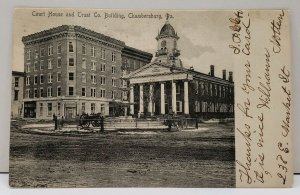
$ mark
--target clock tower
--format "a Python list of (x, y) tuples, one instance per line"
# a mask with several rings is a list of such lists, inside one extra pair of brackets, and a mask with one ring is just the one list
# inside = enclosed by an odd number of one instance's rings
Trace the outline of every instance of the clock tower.
[(182, 67), (182, 63), (180, 59), (179, 58), (180, 52), (177, 47), (177, 42), (179, 38), (173, 27), (167, 19), (164, 25), (161, 29), (156, 38), (157, 42), (157, 48), (156, 57), (155, 61), (158, 62), (165, 63), (169, 65), (180, 67)]

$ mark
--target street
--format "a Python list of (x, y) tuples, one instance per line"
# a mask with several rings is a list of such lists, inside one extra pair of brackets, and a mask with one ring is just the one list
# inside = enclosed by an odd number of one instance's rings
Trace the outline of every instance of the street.
[(96, 133), (84, 134), (53, 135), (26, 133), (20, 128), (22, 121), (13, 121), (11, 132), (10, 167), (10, 183), (22, 187), (30, 186), (35, 187), (157, 187), (235, 187), (235, 171), (234, 134), (233, 123), (227, 124), (200, 124), (199, 129), (168, 132), (164, 130), (152, 131), (107, 131), (103, 134)]

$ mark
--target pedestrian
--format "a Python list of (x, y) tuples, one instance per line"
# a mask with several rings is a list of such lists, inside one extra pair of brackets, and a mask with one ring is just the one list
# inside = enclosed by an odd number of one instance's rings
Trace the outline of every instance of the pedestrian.
[(63, 128), (64, 122), (64, 117), (62, 115), (61, 120), (61, 128)]
[(104, 130), (104, 117), (101, 113), (100, 118), (100, 128), (101, 126), (100, 130), (103, 134)]
[(58, 120), (57, 122), (57, 117), (54, 113), (53, 115), (53, 119), (55, 126), (54, 130), (57, 130), (58, 126), (58, 122), (57, 124)]

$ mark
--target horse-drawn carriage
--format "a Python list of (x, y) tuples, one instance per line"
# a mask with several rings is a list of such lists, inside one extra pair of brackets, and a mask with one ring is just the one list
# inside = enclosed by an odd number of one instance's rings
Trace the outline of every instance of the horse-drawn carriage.
[(84, 114), (86, 113), (82, 114), (79, 118), (79, 126), (81, 126), (83, 128), (88, 128), (91, 124), (94, 127), (100, 127), (102, 122), (104, 122), (103, 117), (101, 113), (91, 114)]

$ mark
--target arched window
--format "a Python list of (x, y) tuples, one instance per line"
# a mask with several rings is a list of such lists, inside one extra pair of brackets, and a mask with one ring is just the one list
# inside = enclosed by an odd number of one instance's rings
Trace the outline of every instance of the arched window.
[(161, 47), (164, 48), (166, 47), (166, 41), (164, 39), (161, 43)]

